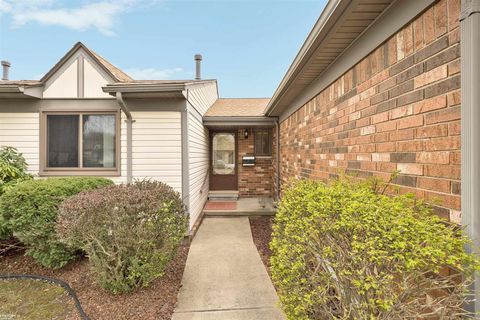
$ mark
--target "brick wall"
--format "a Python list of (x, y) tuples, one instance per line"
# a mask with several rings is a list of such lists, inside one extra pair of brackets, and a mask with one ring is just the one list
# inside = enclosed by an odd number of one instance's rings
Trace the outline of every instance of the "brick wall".
[(431, 202), (439, 201), (436, 211), (442, 216), (457, 221), (460, 217), (460, 91), (459, 0), (444, 0), (438, 2), (388, 40), (282, 123), (280, 128), (281, 180), (285, 182), (291, 178), (313, 178), (327, 180), (342, 172), (353, 173), (361, 177), (378, 176), (387, 180), (394, 170), (401, 170), (401, 174), (395, 182), (400, 188), (400, 192), (411, 192)]
[(256, 157), (256, 165), (252, 167), (242, 167), (242, 157), (245, 155), (254, 155), (254, 129), (249, 129), (249, 135), (247, 139), (244, 138), (244, 129), (238, 130), (238, 160), (239, 190), (239, 197), (252, 197), (265, 196), (270, 197), (272, 196), (273, 168), (272, 162), (275, 157)]

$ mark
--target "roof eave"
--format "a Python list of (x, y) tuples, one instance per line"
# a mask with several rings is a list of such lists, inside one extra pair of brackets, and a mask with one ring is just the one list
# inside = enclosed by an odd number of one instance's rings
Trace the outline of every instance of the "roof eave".
[(17, 85), (11, 86), (13, 85), (1, 86), (0, 84), (0, 97), (5, 96), (9, 98), (35, 98), (39, 99), (42, 98), (42, 87), (40, 86), (31, 86)]
[(203, 116), (203, 124), (208, 127), (231, 126), (246, 126), (244, 127), (253, 126), (274, 126), (275, 122), (277, 118), (275, 117), (257, 116), (253, 117), (239, 116)]
[(185, 84), (116, 84), (114, 85), (109, 85), (102, 87), (102, 90), (107, 93), (126, 92), (124, 93), (133, 92), (137, 93), (146, 92), (181, 92), (185, 90)]
[(279, 85), (266, 108), (266, 115), (272, 115), (278, 103), (285, 91), (291, 83), (300, 72), (305, 64), (314, 52), (316, 48), (315, 44), (317, 44), (321, 41), (320, 36), (326, 32), (336, 21), (337, 17), (343, 13), (346, 7), (352, 3), (352, 0), (330, 0), (327, 4), (325, 8), (309, 34), (303, 44)]

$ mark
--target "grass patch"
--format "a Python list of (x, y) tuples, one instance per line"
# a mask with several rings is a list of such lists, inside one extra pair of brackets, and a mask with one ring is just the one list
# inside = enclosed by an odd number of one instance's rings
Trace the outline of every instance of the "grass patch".
[(10, 280), (0, 280), (0, 319), (6, 318), (7, 319), (23, 319), (27, 320), (34, 319), (65, 319), (75, 314), (75, 308), (68, 295), (63, 288), (43, 281), (24, 279), (19, 280), (14, 279)]

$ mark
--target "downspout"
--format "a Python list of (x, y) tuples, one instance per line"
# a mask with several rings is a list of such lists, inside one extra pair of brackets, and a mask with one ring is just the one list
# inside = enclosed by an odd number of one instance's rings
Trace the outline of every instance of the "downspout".
[(127, 138), (127, 183), (131, 183), (133, 175), (132, 172), (132, 125), (134, 121), (130, 112), (128, 109), (121, 92), (116, 92), (116, 99), (121, 109), (124, 113), (127, 119), (126, 121), (127, 127), (127, 132), (126, 130)]
[[(462, 224), (468, 237), (472, 240), (472, 244), (466, 247), (467, 252), (478, 254), (480, 245), (480, 200), (478, 196), (480, 192), (480, 172), (479, 168), (480, 158), (480, 148), (479, 144), (480, 132), (478, 125), (480, 118), (480, 94), (478, 87), (480, 80), (480, 67), (479, 63), (480, 51), (480, 0), (462, 0), (460, 17), (461, 49), (461, 130), (461, 208)], [(480, 310), (480, 276), (478, 272), (473, 283), (470, 288), (470, 292), (475, 298), (465, 306), (473, 314), (477, 314)]]
[(276, 160), (275, 158), (276, 164), (276, 187), (275, 194), (277, 203), (280, 199), (280, 131), (279, 118), (277, 117), (275, 121), (276, 135)]

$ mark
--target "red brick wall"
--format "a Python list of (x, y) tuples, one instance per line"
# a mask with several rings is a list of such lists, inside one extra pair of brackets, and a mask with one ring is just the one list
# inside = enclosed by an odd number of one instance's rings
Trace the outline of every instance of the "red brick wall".
[(256, 157), (256, 165), (252, 167), (242, 167), (242, 157), (245, 155), (254, 155), (254, 129), (249, 129), (249, 135), (247, 139), (244, 138), (244, 129), (238, 130), (238, 163), (239, 185), (239, 197), (252, 197), (265, 196), (270, 197), (272, 196), (273, 168), (272, 162), (274, 157)]
[(440, 215), (458, 220), (460, 207), (460, 91), (459, 0), (444, 0), (438, 2), (388, 40), (305, 105), (281, 123), (280, 143), (281, 149), (281, 178), (283, 183), (291, 178), (313, 178), (327, 180), (342, 172), (353, 173), (361, 177), (377, 176), (387, 179), (394, 170), (401, 170), (401, 174), (395, 183), (399, 185), (401, 192), (411, 192), (431, 202), (440, 201), (436, 209)]

